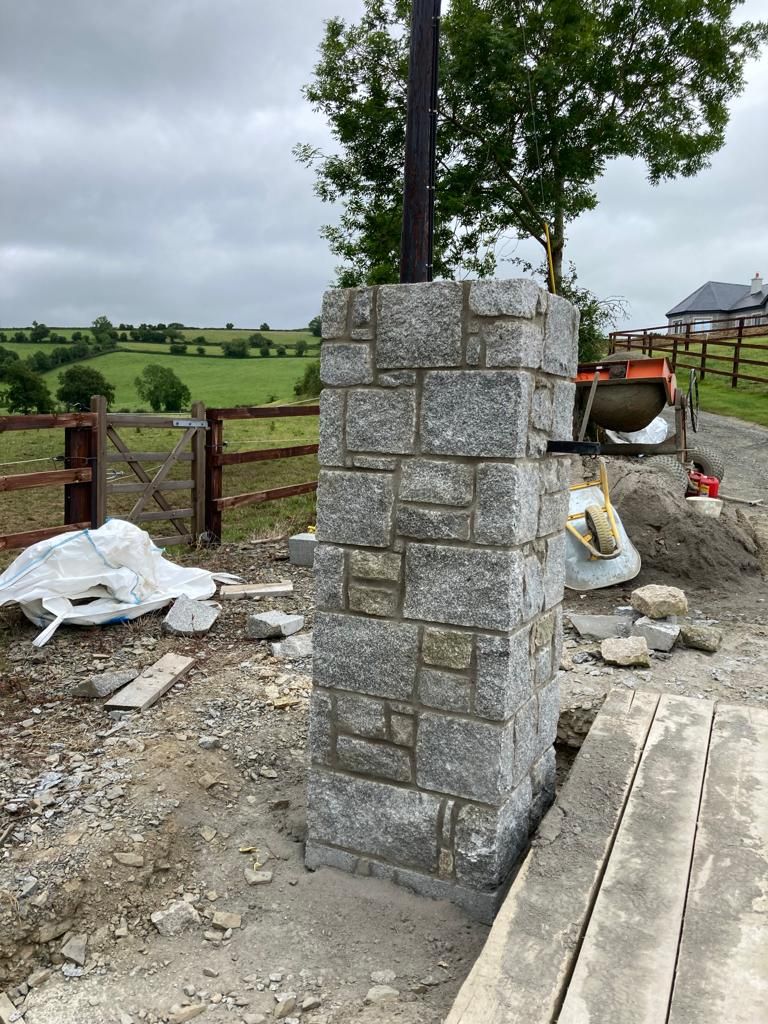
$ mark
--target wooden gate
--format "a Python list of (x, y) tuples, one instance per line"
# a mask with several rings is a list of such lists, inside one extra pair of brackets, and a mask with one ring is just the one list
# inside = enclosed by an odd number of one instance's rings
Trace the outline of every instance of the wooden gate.
[[(107, 412), (105, 400), (99, 396), (92, 401), (92, 410), (97, 416), (97, 434), (100, 448), (96, 462), (97, 467), (95, 525), (100, 526), (110, 514), (140, 525), (168, 521), (173, 532), (153, 534), (153, 539), (159, 546), (195, 542), (205, 529), (205, 453), (207, 424), (205, 406), (200, 402), (193, 404), (190, 417), (175, 415), (154, 415)], [(171, 451), (138, 450), (120, 434), (127, 428), (156, 428), (179, 433)], [(126, 481), (115, 476), (112, 467), (124, 464), (135, 479)], [(171, 475), (181, 467), (190, 467), (180, 477)], [(168, 500), (167, 494), (178, 495), (182, 502)]]

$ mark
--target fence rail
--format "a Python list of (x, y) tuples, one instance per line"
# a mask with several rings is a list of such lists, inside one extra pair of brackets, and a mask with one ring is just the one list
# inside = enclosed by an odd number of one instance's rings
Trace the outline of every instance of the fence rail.
[[(153, 537), (161, 545), (193, 542), (204, 536), (209, 543), (221, 542), (223, 512), (316, 491), (317, 480), (224, 496), (224, 467), (315, 455), (319, 446), (314, 443), (235, 452), (225, 452), (224, 425), (228, 420), (257, 420), (319, 415), (319, 405), (218, 408), (207, 410), (202, 402), (193, 404), (190, 419), (183, 414), (149, 415), (108, 412), (104, 398), (95, 395), (88, 413), (0, 416), (0, 432), (63, 428), (65, 436), (63, 469), (0, 476), (0, 494), (44, 487), (64, 487), (63, 524), (0, 535), (0, 550), (19, 549), (68, 531), (100, 526), (109, 515), (110, 496), (134, 497), (132, 508), (121, 516), (139, 524), (169, 523), (172, 534)], [(178, 430), (178, 439), (170, 451), (133, 450), (120, 431), (134, 427)], [(134, 479), (127, 481), (110, 479), (109, 473), (115, 465), (125, 465)], [(167, 493), (189, 492), (189, 500), (177, 507), (166, 498)], [(188, 466), (183, 479), (171, 478), (171, 473), (180, 465)], [(152, 501), (156, 508), (145, 508)]]
[[(682, 330), (676, 331), (669, 326), (627, 330), (612, 332), (609, 337), (609, 347), (611, 354), (618, 351), (639, 352), (644, 355), (664, 355), (668, 357), (673, 370), (684, 369), (697, 370), (702, 381), (708, 374), (730, 378), (732, 388), (737, 388), (740, 381), (763, 384), (768, 384), (768, 358), (752, 358), (753, 353), (768, 352), (768, 324), (747, 323), (752, 318), (741, 318), (736, 321), (712, 321), (706, 324), (686, 324)], [(743, 371), (743, 367), (757, 367), (762, 373)]]

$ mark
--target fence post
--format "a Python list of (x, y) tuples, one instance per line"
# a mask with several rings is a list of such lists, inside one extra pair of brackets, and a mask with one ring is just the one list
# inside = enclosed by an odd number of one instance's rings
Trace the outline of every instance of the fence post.
[(94, 489), (92, 522), (95, 527), (100, 527), (106, 521), (107, 507), (107, 473), (106, 452), (107, 430), (107, 408), (106, 399), (102, 396), (91, 396), (91, 411), (96, 414), (95, 437), (92, 485)]
[(223, 469), (217, 457), (223, 453), (223, 420), (219, 418), (209, 419), (208, 440), (206, 451), (205, 514), (205, 529), (208, 536), (208, 543), (215, 544), (220, 543), (222, 530), (222, 511), (217, 507), (216, 502), (222, 496), (223, 488)]
[[(193, 482), (192, 499), (193, 514), (192, 525), (192, 532), (196, 544), (205, 529), (206, 489), (206, 449), (207, 431), (197, 430), (193, 438), (192, 447), (193, 460), (192, 465), (192, 478)], [(193, 419), (200, 420), (206, 419), (206, 407), (202, 401), (194, 402), (191, 408), (191, 415)]]
[(736, 343), (734, 350), (732, 376), (731, 384), (732, 388), (737, 388), (739, 375), (741, 350), (743, 337), (745, 321), (743, 317), (739, 319)]
[(678, 350), (678, 338), (675, 336), (673, 336), (672, 349), (672, 369), (675, 373), (677, 368)]
[(92, 427), (65, 427), (65, 446), (64, 469), (81, 469), (90, 467), (92, 472), (92, 480), (88, 482), (66, 484), (64, 490), (64, 523), (68, 525), (88, 522), (93, 524), (93, 477), (95, 473), (95, 467), (91, 458), (92, 452)]
[(699, 380), (704, 381), (706, 374), (706, 365), (707, 353), (708, 337), (705, 333), (702, 338), (701, 345), (700, 368), (700, 375)]
[(691, 328), (691, 324), (689, 321), (686, 325), (684, 350), (688, 354), (690, 344)]

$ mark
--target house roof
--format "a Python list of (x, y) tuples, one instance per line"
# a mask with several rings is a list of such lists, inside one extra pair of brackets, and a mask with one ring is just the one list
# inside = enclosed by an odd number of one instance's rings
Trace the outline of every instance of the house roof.
[(768, 282), (759, 293), (751, 294), (750, 285), (746, 285), (712, 281), (708, 281), (666, 313), (667, 317), (687, 313), (726, 313), (760, 308), (768, 303)]

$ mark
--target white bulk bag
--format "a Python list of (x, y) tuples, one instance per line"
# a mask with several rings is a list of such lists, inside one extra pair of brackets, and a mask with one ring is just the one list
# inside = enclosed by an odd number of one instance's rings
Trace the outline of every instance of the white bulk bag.
[(0, 606), (16, 601), (29, 619), (43, 630), (34, 641), (35, 646), (42, 647), (61, 624), (94, 625), (122, 622), (161, 608), (183, 594), (192, 599), (206, 599), (214, 595), (217, 580), (235, 578), (224, 575), (215, 575), (202, 569), (179, 566), (167, 560), (145, 531), (127, 521), (112, 518), (99, 529), (66, 533), (27, 548), (0, 577)]

